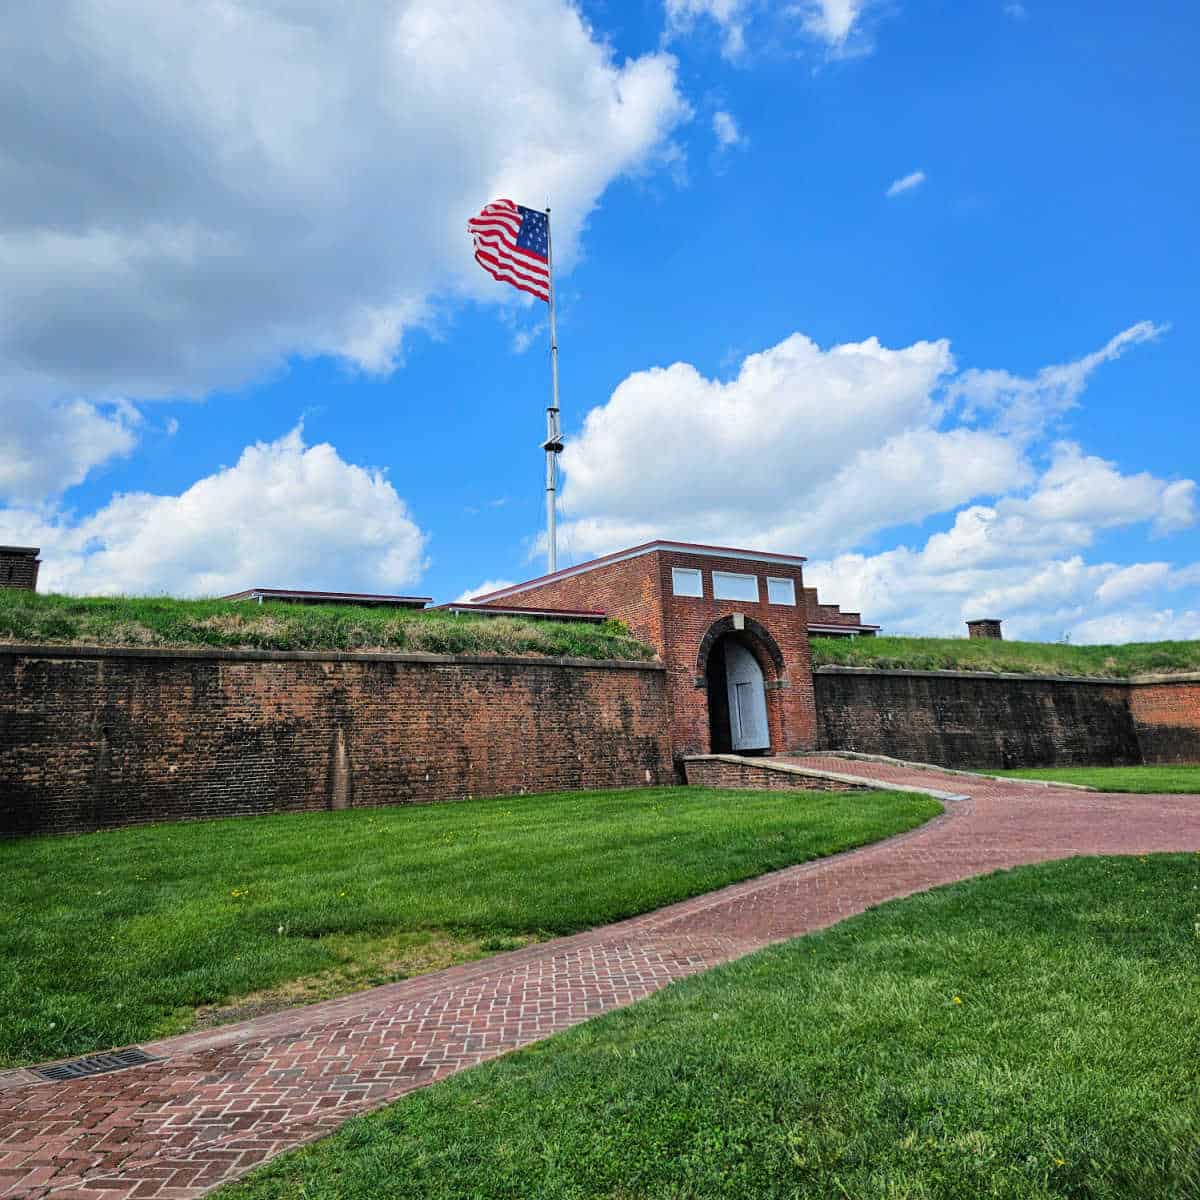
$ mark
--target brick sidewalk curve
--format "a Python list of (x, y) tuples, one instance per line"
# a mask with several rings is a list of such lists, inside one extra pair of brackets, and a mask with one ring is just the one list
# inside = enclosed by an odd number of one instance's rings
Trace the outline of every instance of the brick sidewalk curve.
[[(855, 760), (852, 773), (893, 784), (932, 787), (968, 795), (936, 820), (911, 833), (827, 859), (787, 869), (601, 929), (335, 1000), (234, 1025), (146, 1044), (143, 1048), (162, 1062), (65, 1083), (43, 1083), (19, 1071), (0, 1077), (0, 1196), (92, 1200), (140, 1197), (189, 1200), (287, 1150), (330, 1132), (345, 1120), (441, 1078), (653, 993), (668, 984), (771, 943), (825, 927), (880, 902), (992, 870), (1081, 854), (1200, 850), (1200, 798), (1185, 796), (1116, 796), (960, 776)], [(847, 771), (845, 759), (805, 759), (805, 765)]]

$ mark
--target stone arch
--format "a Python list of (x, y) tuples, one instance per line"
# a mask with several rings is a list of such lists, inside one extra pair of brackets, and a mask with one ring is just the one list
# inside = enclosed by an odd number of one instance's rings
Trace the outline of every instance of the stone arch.
[[(783, 653), (775, 639), (767, 629), (750, 617), (739, 617), (736, 623), (732, 615), (715, 621), (702, 638), (696, 662), (696, 687), (705, 689), (709, 753), (769, 753), (772, 745), (777, 747), (786, 743), (779, 697), (788, 686)], [(734, 688), (738, 696), (736, 717), (733, 709)], [(743, 698), (749, 698), (748, 707), (743, 708)]]
[(722, 637), (729, 635), (742, 635), (739, 639), (748, 643), (751, 649), (755, 650), (764, 668), (769, 664), (776, 679), (782, 678), (785, 671), (784, 657), (780, 647), (768, 630), (751, 617), (745, 617), (742, 630), (736, 629), (732, 615), (718, 620), (709, 628), (701, 642), (696, 665), (697, 684), (701, 686), (707, 675), (709, 657), (713, 648)]

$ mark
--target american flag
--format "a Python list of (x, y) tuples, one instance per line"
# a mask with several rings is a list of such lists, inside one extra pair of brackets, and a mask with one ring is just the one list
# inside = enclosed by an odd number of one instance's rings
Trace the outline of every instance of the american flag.
[(549, 218), (548, 213), (518, 205), (507, 199), (500, 199), (485, 206), (479, 214), (468, 222), (468, 229), (473, 239), (476, 261), (496, 279), (506, 282), (547, 302), (550, 294), (549, 239)]

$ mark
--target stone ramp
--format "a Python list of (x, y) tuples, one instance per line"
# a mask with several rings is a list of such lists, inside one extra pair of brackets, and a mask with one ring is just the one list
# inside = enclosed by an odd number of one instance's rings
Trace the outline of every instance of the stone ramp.
[[(803, 790), (836, 791), (896, 790), (896, 783), (876, 777), (871, 771), (857, 771), (858, 761), (845, 760), (835, 755), (805, 756), (743, 756), (731, 754), (689, 755), (682, 760), (688, 785), (753, 790)], [(914, 770), (913, 779), (904, 789), (928, 795), (945, 802), (960, 801), (968, 798), (965, 792), (932, 786), (930, 774), (940, 774), (937, 768), (927, 768), (919, 764), (899, 764)]]
[[(326, 1134), (346, 1120), (439, 1079), (650, 995), (669, 984), (776, 942), (829, 926), (882, 902), (997, 869), (1083, 854), (1119, 854), (1200, 850), (1200, 804), (1193, 796), (1115, 796), (982, 778), (963, 778), (879, 762), (854, 762), (855, 776), (892, 789), (960, 790), (966, 798), (923, 827), (885, 841), (750, 880), (612, 926), (304, 1008), (144, 1045), (158, 1062), (67, 1082), (39, 1082), (28, 1072), (12, 1072), (0, 1097), (0, 1195), (27, 1198), (192, 1200), (274, 1156)], [(844, 775), (847, 759), (804, 760), (808, 770)]]

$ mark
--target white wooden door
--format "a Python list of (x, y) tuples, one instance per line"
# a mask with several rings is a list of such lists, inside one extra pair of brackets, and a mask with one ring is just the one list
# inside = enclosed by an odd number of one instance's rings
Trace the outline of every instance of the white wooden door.
[(725, 657), (731, 734), (733, 750), (738, 751), (770, 748), (763, 673), (753, 654), (737, 641), (728, 640), (725, 647)]

